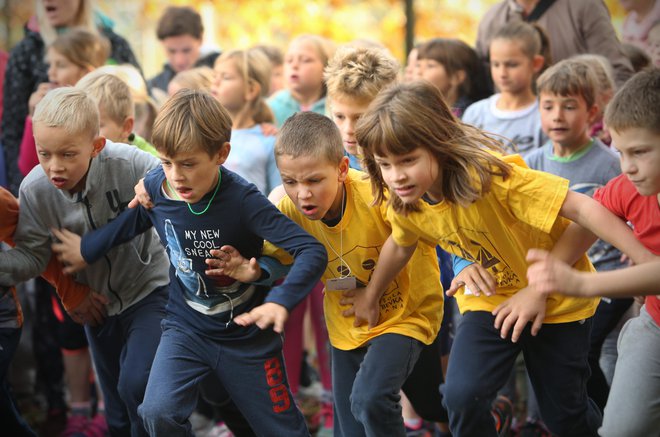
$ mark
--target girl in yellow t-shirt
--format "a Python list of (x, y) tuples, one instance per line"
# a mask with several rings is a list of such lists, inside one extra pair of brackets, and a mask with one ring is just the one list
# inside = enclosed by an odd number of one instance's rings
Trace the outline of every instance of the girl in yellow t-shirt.
[(652, 256), (634, 237), (626, 225), (589, 197), (570, 191), (566, 179), (528, 169), (517, 155), (502, 157), (497, 154), (498, 144), (476, 128), (464, 124), (452, 115), (438, 90), (430, 84), (419, 82), (394, 86), (381, 93), (359, 121), (356, 134), (378, 203), (388, 200), (387, 216), (392, 225), (392, 234), (383, 247), (362, 306), (355, 306), (356, 319), (375, 325), (371, 309), (391, 280), (408, 261), (418, 241), (439, 245), (448, 252), (479, 264), (493, 275), (497, 281), (496, 294), (479, 295), (478, 290), (463, 290), (457, 296), (459, 307), (464, 316), (455, 337), (443, 392), (453, 435), (495, 436), (495, 424), (490, 411), (491, 402), (510, 374), (516, 356), (522, 350), (543, 417), (552, 432), (559, 435), (595, 436), (602, 416), (586, 393), (587, 357), (591, 319), (599, 299), (572, 298), (553, 294), (546, 298), (527, 287), (525, 255), (531, 247), (542, 247), (582, 271), (594, 270), (584, 252), (595, 239), (588, 229), (640, 262)]

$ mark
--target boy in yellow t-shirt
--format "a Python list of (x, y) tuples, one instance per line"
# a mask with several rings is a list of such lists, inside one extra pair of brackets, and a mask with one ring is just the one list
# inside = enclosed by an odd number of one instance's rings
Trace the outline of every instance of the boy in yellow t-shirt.
[[(392, 231), (383, 207), (372, 207), (373, 198), (369, 181), (361, 171), (349, 169), (348, 157), (344, 156), (340, 132), (330, 119), (314, 113), (296, 113), (284, 123), (276, 141), (275, 154), (287, 196), (280, 201), (278, 208), (322, 243), (327, 249), (329, 262), (322, 278), (325, 286), (324, 311), (332, 349), (332, 368), (335, 415), (335, 432), (341, 435), (405, 435), (399, 400), (399, 391), (413, 368), (421, 350), (436, 339), (442, 318), (443, 296), (434, 246), (420, 244), (410, 263), (387, 288), (378, 305), (378, 325), (370, 329), (366, 326), (356, 326), (352, 309), (362, 301), (362, 288), (352, 289), (365, 286), (369, 281), (383, 244)], [(230, 258), (227, 252), (211, 252), (224, 261), (208, 262), (222, 268)], [(273, 255), (282, 260), (286, 259), (279, 249), (271, 247)], [(229, 248), (222, 248), (234, 256), (239, 256)]]

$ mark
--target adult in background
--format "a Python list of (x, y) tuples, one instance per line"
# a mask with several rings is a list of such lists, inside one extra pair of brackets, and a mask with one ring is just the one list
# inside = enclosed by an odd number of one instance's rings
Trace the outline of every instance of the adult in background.
[(22, 178), (17, 163), (19, 148), (22, 139), (25, 119), (28, 114), (28, 103), (30, 96), (37, 88), (40, 83), (48, 82), (48, 66), (45, 61), (45, 47), (54, 41), (57, 35), (73, 27), (82, 27), (91, 31), (100, 33), (110, 41), (112, 63), (129, 63), (140, 67), (127, 41), (112, 30), (113, 23), (106, 17), (94, 12), (94, 0), (36, 0), (36, 20), (32, 20), (26, 25), (24, 38), (11, 50), (5, 74), (1, 141), (5, 150), (8, 183), (11, 191), (16, 194)]
[(181, 7), (171, 6), (166, 9), (160, 18), (157, 27), (157, 37), (165, 50), (167, 59), (160, 73), (148, 81), (148, 85), (155, 97), (159, 99), (162, 95), (167, 97), (168, 84), (177, 73), (197, 67), (206, 66), (212, 68), (216, 59), (220, 53), (216, 50), (204, 55), (202, 46), (204, 29), (200, 14), (190, 7)]
[(605, 56), (611, 63), (615, 73), (615, 81), (619, 87), (634, 73), (631, 64), (624, 54), (611, 22), (609, 11), (602, 0), (502, 0), (489, 9), (479, 23), (476, 46), (477, 52), (482, 59), (487, 59), (490, 40), (503, 24), (513, 20), (522, 20), (530, 22), (536, 22), (544, 28), (549, 36), (552, 58), (555, 63), (580, 53), (591, 53)]

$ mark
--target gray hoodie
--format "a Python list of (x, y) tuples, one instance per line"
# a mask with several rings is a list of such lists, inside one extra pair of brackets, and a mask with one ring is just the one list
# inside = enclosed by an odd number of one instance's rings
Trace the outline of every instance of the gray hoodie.
[[(19, 220), (14, 237), (16, 248), (0, 253), (0, 285), (12, 285), (39, 275), (45, 268), (51, 255), (51, 228), (65, 228), (80, 235), (104, 225), (122, 212), (134, 195), (134, 186), (145, 173), (159, 164), (158, 160), (149, 154), (131, 146), (108, 141), (99, 155), (92, 159), (83, 191), (72, 195), (53, 186), (41, 166), (35, 167), (21, 183), (19, 196), (20, 202)], [(108, 315), (120, 313), (149, 294), (156, 288), (169, 283), (167, 256), (154, 231), (150, 230), (136, 238), (109, 251), (104, 258), (75, 274), (74, 279), (109, 298)]]

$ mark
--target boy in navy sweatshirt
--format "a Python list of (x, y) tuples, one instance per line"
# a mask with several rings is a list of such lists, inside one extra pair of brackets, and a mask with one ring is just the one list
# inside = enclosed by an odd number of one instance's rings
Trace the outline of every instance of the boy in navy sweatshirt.
[[(258, 435), (297, 436), (309, 434), (302, 415), (296, 407), (288, 387), (282, 354), (282, 339), (280, 333), (291, 309), (302, 300), (320, 278), (327, 263), (327, 253), (322, 245), (281, 213), (253, 185), (221, 166), (230, 152), (231, 119), (224, 109), (209, 93), (185, 90), (172, 97), (163, 107), (154, 124), (153, 141), (161, 159), (162, 166), (149, 173), (144, 180), (145, 188), (155, 206), (149, 211), (141, 207), (128, 210), (103, 228), (85, 235), (80, 243), (70, 233), (65, 239), (64, 260), (76, 267), (95, 261), (113, 246), (129, 239), (153, 226), (168, 250), (170, 261), (170, 297), (161, 340), (150, 375), (144, 401), (138, 410), (151, 436), (193, 435), (188, 418), (195, 407), (198, 384), (207, 374), (214, 373)], [(232, 245), (251, 258), (260, 256), (264, 238), (288, 251), (296, 261), (283, 284), (269, 290), (259, 286), (239, 282), (227, 277), (205, 276), (205, 259), (211, 257), (210, 251)]]

